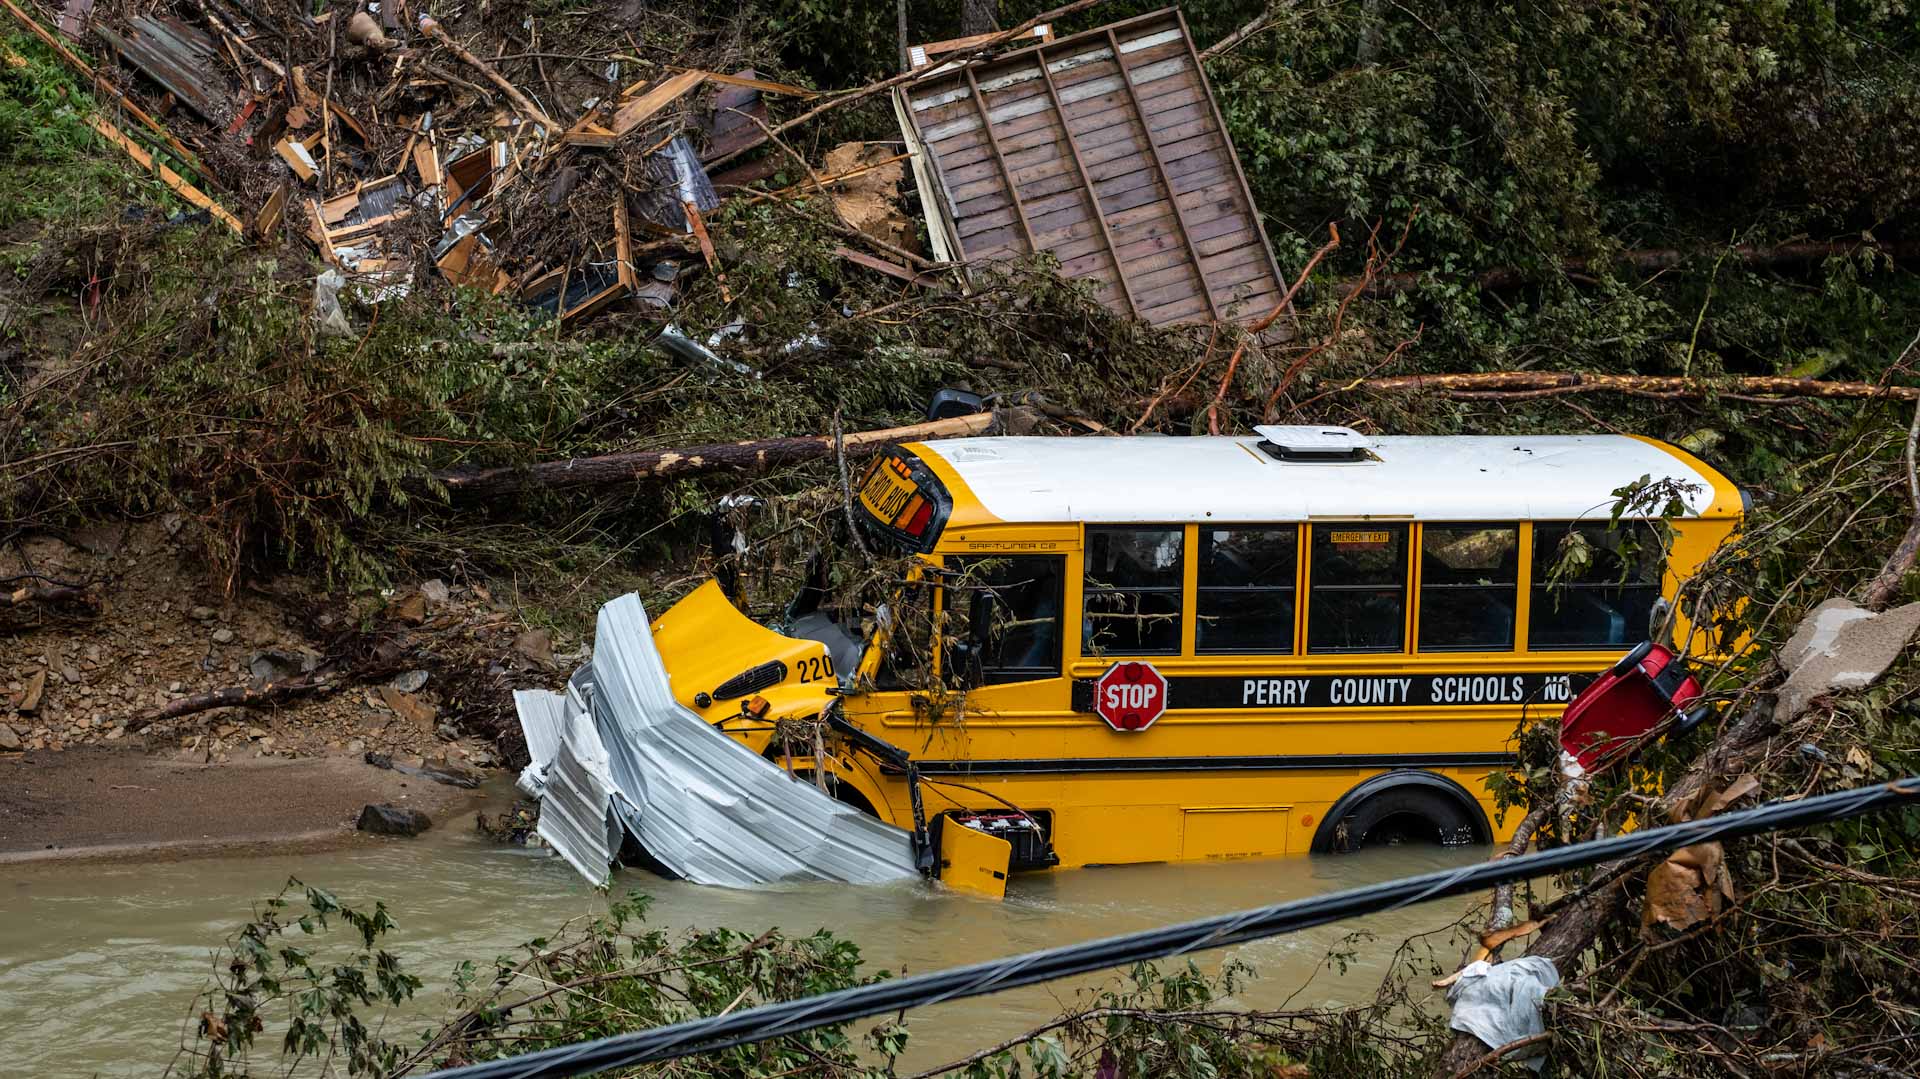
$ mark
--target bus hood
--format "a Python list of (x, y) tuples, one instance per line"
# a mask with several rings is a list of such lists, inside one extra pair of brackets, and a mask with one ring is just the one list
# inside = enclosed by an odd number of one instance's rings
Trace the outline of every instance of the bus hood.
[(788, 881), (880, 882), (916, 876), (911, 836), (791, 777), (675, 699), (646, 611), (637, 596), (626, 594), (600, 609), (593, 659), (575, 673), (565, 694), (523, 690), (514, 696), (533, 762), (522, 776), (522, 786), (542, 799), (539, 834), (595, 885), (603, 882), (622, 827), (668, 870), (695, 883), (742, 886)]
[(742, 703), (760, 695), (773, 704), (768, 714), (773, 718), (816, 714), (830, 702), (835, 681), (826, 646), (817, 641), (782, 635), (748, 618), (735, 607), (716, 581), (708, 580), (671, 607), (652, 624), (652, 642), (665, 664), (673, 697), (711, 723), (739, 714)]

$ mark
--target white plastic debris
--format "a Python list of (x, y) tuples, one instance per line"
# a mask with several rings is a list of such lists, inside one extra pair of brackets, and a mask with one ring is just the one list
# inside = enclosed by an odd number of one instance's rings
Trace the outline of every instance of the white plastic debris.
[[(1545, 1032), (1540, 1007), (1545, 994), (1560, 983), (1560, 975), (1551, 961), (1537, 956), (1526, 956), (1495, 965), (1481, 959), (1465, 967), (1447, 994), (1454, 1007), (1449, 1026), (1454, 1030), (1470, 1033), (1492, 1049)], [(1512, 1057), (1538, 1072), (1545, 1059), (1536, 1048), (1518, 1050)]]
[(332, 336), (351, 336), (354, 331), (339, 301), (339, 292), (348, 284), (345, 277), (338, 269), (328, 269), (316, 278), (313, 301), (312, 316), (320, 333)]

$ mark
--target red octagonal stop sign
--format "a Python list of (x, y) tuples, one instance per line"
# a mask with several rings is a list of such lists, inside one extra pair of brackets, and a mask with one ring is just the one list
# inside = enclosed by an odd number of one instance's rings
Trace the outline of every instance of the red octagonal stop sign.
[(1142, 662), (1130, 661), (1114, 664), (1096, 681), (1094, 689), (1094, 705), (1096, 714), (1114, 730), (1120, 732), (1142, 731), (1153, 724), (1167, 710), (1168, 682), (1152, 665)]

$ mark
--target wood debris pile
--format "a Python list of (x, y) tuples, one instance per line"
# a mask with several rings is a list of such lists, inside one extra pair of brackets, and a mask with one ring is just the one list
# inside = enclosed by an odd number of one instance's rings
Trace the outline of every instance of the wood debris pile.
[[(752, 199), (828, 196), (827, 228), (849, 241), (835, 252), (851, 263), (917, 287), (971, 289), (986, 263), (1045, 255), (1064, 279), (1085, 281), (1108, 306), (1156, 326), (1184, 322), (1254, 322), (1277, 305), (1283, 286), (1186, 26), (1173, 8), (1056, 40), (1049, 21), (1099, 2), (1078, 0), (1005, 31), (918, 46), (902, 74), (832, 96), (762, 76), (774, 47), (746, 21), (627, 8), (586, 8), (534, 17), (484, 5), (431, 15), (414, 0), (356, 0), (342, 7), (273, 0), (0, 0), (12, 17), (90, 82), (102, 109), (93, 128), (212, 220), (264, 244), (302, 236), (328, 265), (314, 292), (320, 325), (345, 332), (334, 297), (347, 288), (369, 303), (405, 294), (431, 276), (556, 314), (563, 331), (623, 300), (668, 309), (687, 272), (712, 272), (724, 301), (732, 299), (706, 220), (727, 198), (787, 167), (805, 179)], [(892, 93), (900, 140), (843, 143), (817, 167), (780, 137), (828, 109)], [(910, 173), (927, 221), (910, 218), (898, 201)], [(775, 123), (768, 101), (788, 101), (799, 114)]]
[[(18, 29), (30, 31), (92, 84), (100, 110), (91, 125), (189, 203), (235, 232), (262, 242), (302, 236), (363, 298), (376, 301), (413, 289), (426, 274), (555, 312), (567, 327), (623, 298), (666, 305), (682, 272), (715, 262), (703, 219), (720, 205), (720, 190), (770, 173), (759, 161), (715, 178), (707, 164), (765, 140), (768, 96), (805, 100), (813, 91), (759, 77), (750, 34), (692, 30), (678, 48), (638, 43), (641, 16), (517, 20), (482, 6), (441, 22), (410, 0), (380, 0), (320, 10), (282, 0), (179, 0), (159, 8), (109, 0), (1, 0)], [(549, 35), (565, 27), (564, 44), (542, 42), (543, 22)]]

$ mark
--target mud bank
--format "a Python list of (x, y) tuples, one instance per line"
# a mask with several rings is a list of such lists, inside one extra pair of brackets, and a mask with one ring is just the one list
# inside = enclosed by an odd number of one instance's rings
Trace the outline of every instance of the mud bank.
[(405, 842), (364, 836), (354, 830), (355, 819), (366, 804), (384, 802), (426, 811), (438, 828), (468, 828), (487, 795), (377, 768), (351, 756), (252, 759), (216, 764), (187, 762), (130, 748), (76, 747), (60, 752), (38, 751), (0, 755), (0, 865), (55, 859), (165, 859), (200, 855), (318, 849), (358, 842)]

